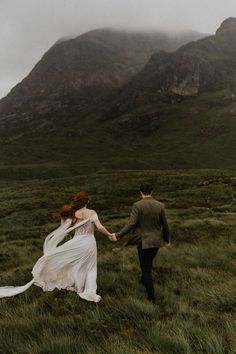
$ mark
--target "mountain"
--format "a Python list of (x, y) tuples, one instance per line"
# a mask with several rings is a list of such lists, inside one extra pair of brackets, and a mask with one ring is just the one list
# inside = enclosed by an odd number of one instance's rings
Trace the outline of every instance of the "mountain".
[(13, 88), (6, 98), (0, 101), (1, 136), (20, 136), (24, 130), (29, 128), (33, 130), (42, 129), (53, 129), (51, 115), (68, 115), (96, 110), (101, 103), (117, 89), (129, 81), (148, 61), (152, 53), (159, 49), (172, 50), (187, 42), (189, 38), (195, 39), (204, 35), (194, 32), (184, 32), (179, 34), (171, 35), (159, 32), (132, 32), (104, 29), (91, 31), (73, 39), (65, 40), (60, 40), (52, 46), (23, 81)]
[(224, 21), (214, 36), (210, 36), (197, 41), (186, 44), (174, 52), (169, 53), (164, 51), (160, 51), (153, 54), (147, 64), (140, 72), (127, 86), (123, 88), (120, 101), (126, 101), (129, 106), (139, 105), (139, 99), (142, 106), (146, 102), (153, 102), (171, 100), (179, 100), (185, 97), (192, 97), (208, 92), (216, 92), (220, 90), (226, 90), (234, 96), (236, 85), (236, 19), (230, 18)]
[(215, 34), (183, 46), (176, 51), (171, 53), (161, 51), (154, 53), (146, 65), (120, 92), (104, 113), (103, 120), (106, 124), (107, 132), (113, 135), (122, 135), (129, 143), (129, 147), (136, 147), (138, 156), (151, 166), (158, 166), (162, 168), (198, 167), (236, 168), (236, 141), (235, 137), (236, 133), (236, 18), (230, 18), (225, 20)]
[[(121, 169), (143, 168), (147, 169), (160, 168), (236, 168), (236, 86), (236, 18), (229, 18), (224, 21), (214, 35), (189, 42), (174, 50), (177, 41), (170, 42), (159, 35), (157, 43), (152, 35), (147, 42), (147, 34), (131, 34), (109, 31), (94, 31), (69, 41), (56, 43), (36, 66), (27, 78), (10, 92), (8, 96), (0, 102), (1, 146), (1, 160), (5, 163), (48, 163), (75, 164), (96, 169), (116, 168)], [(79, 60), (75, 53), (79, 54)]]

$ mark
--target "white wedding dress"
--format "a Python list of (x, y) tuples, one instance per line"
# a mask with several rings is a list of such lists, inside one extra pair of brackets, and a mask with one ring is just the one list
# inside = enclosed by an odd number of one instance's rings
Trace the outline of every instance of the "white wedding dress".
[[(94, 211), (91, 216), (87, 219), (77, 223), (71, 226), (72, 220), (68, 219), (62, 225), (47, 236), (44, 243), (43, 256), (37, 261), (32, 270), (33, 278), (30, 282), (23, 286), (15, 287), (10, 286), (0, 287), (0, 297), (7, 297), (16, 295), (25, 291), (33, 284), (37, 285), (45, 291), (51, 291), (56, 288), (61, 289), (65, 289), (75, 291), (82, 298), (88, 301), (98, 302), (102, 298), (96, 294), (97, 286), (96, 282), (97, 276), (97, 250), (96, 241), (94, 235), (94, 222), (98, 219), (97, 215)], [(71, 230), (75, 230), (74, 237), (70, 240), (59, 246), (58, 245)]]

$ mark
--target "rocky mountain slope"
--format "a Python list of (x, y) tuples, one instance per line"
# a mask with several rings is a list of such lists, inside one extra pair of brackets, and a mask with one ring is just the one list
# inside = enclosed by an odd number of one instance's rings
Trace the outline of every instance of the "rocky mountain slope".
[(118, 136), (129, 144), (130, 153), (140, 166), (145, 163), (151, 168), (178, 168), (182, 167), (199, 168), (212, 167), (223, 168), (236, 168), (236, 36), (236, 18), (228, 18), (221, 25), (214, 35), (188, 44), (171, 53), (161, 51), (154, 53), (146, 65), (128, 84), (124, 86), (115, 99), (107, 108), (102, 117), (107, 133), (112, 135), (113, 139)]
[(213, 36), (209, 36), (200, 40), (186, 44), (174, 52), (169, 53), (165, 51), (161, 51), (154, 53), (145, 67), (140, 72), (127, 86), (122, 89), (120, 103), (127, 102), (128, 106), (142, 105), (146, 102), (171, 101), (179, 100), (185, 97), (193, 97), (208, 92), (216, 92), (222, 90), (227, 90), (233, 97), (236, 92), (236, 19), (230, 18), (225, 20)]

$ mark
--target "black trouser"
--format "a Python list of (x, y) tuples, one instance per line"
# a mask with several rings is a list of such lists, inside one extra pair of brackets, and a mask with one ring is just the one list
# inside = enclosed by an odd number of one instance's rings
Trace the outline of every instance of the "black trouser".
[(152, 264), (155, 257), (157, 253), (159, 248), (154, 248), (142, 249), (142, 245), (140, 241), (137, 246), (140, 265), (142, 273), (141, 281), (145, 287), (148, 297), (148, 299), (154, 300), (155, 299), (155, 295), (152, 276)]

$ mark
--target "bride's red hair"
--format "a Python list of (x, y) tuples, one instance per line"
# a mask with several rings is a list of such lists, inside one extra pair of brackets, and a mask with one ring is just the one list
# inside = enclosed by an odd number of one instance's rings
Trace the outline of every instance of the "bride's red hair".
[(86, 192), (80, 192), (75, 195), (73, 203), (68, 205), (64, 205), (61, 210), (60, 213), (60, 215), (63, 220), (68, 219), (66, 218), (76, 219), (75, 214), (76, 211), (82, 208), (88, 204), (89, 200), (89, 198)]
[(69, 204), (71, 205), (65, 205), (61, 208), (60, 213), (60, 217), (64, 220), (69, 218), (73, 219), (75, 218), (75, 214), (76, 210), (73, 204)]
[(77, 210), (82, 208), (88, 204), (89, 200), (88, 194), (85, 192), (80, 192), (76, 194), (74, 198), (74, 203), (72, 203), (76, 206)]

